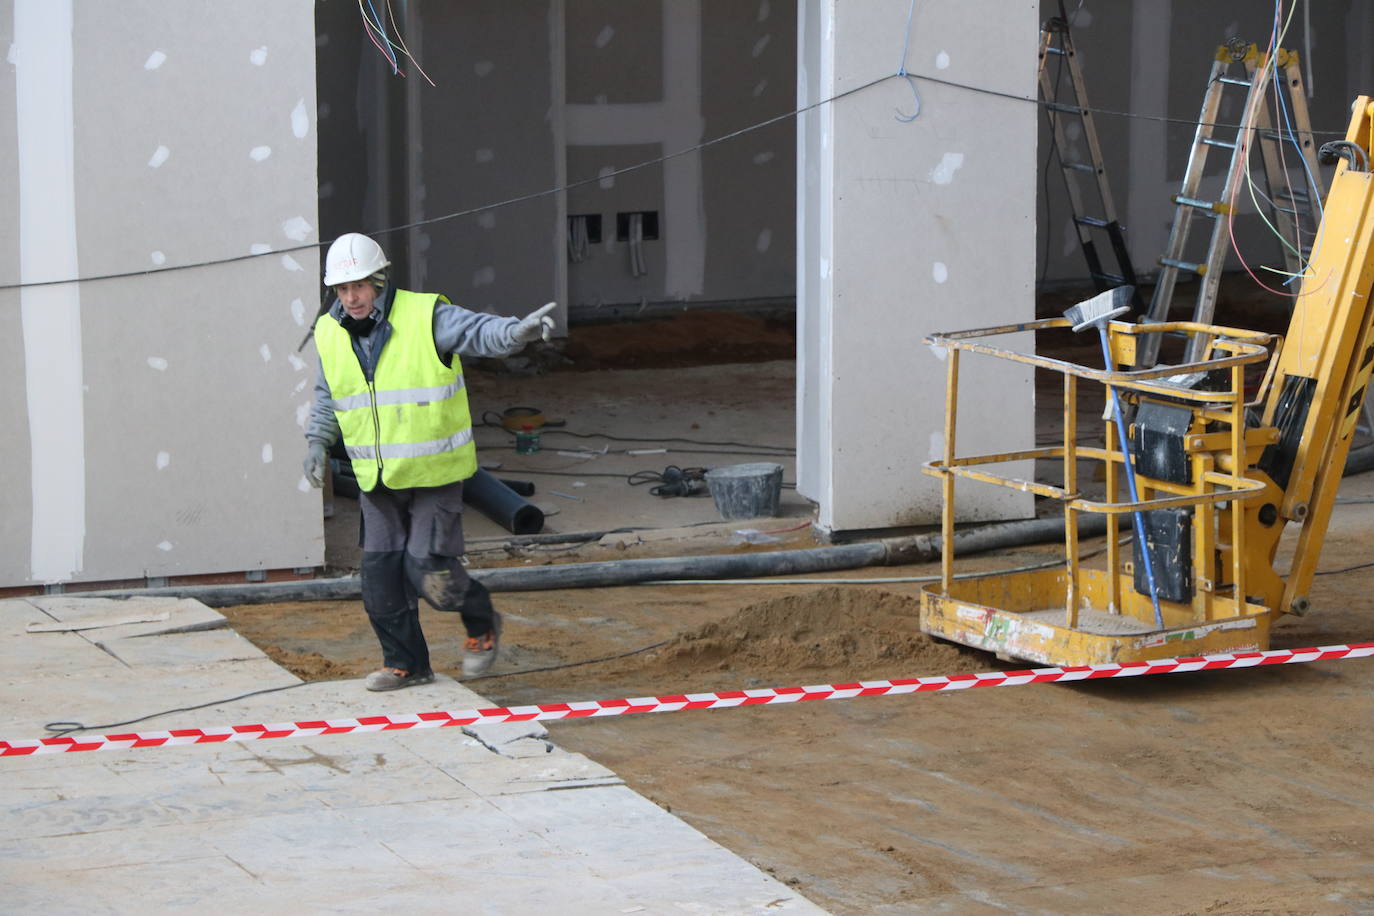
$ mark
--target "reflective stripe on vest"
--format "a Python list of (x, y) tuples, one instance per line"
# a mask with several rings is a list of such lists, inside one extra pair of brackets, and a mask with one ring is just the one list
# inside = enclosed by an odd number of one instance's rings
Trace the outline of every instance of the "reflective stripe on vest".
[(392, 489), (438, 486), (466, 479), (475, 473), (477, 465), (470, 416), (460, 361), (455, 354), (452, 367), (445, 366), (436, 353), (433, 335), (433, 310), (442, 297), (397, 290), (386, 318), (392, 330), (378, 357), (373, 383), (367, 381), (348, 333), (328, 313), (317, 321), (315, 335), (319, 355), (349, 458), (361, 489), (370, 492), (379, 482)]

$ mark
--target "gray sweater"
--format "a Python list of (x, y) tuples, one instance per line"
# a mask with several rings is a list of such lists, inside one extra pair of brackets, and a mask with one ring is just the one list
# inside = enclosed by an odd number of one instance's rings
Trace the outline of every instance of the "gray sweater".
[[(433, 328), (436, 349), (443, 358), (455, 353), (461, 357), (499, 357), (509, 355), (525, 346), (510, 337), (519, 319), (474, 312), (461, 307), (440, 302), (434, 309)], [(332, 395), (322, 367), (318, 370), (314, 390), (314, 399), (305, 434), (307, 439), (320, 442), (327, 448), (339, 439), (340, 431), (334, 411)], [(368, 360), (375, 363), (374, 349), (380, 340), (384, 344), (390, 329), (385, 320), (393, 295), (393, 288), (389, 284), (377, 300), (378, 324), (369, 336), (354, 338)], [(327, 313), (336, 321), (344, 317), (343, 305), (335, 298)]]

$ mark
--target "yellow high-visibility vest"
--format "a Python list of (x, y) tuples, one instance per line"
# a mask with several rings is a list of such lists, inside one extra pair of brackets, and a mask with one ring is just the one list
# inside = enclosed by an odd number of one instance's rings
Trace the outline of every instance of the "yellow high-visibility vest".
[(328, 313), (317, 320), (314, 336), (347, 452), (361, 490), (370, 491), (380, 482), (391, 489), (439, 486), (470, 478), (478, 468), (470, 414), (460, 360), (454, 353), (451, 368), (438, 357), (433, 334), (433, 312), (438, 302), (448, 300), (435, 294), (397, 290), (386, 318), (393, 328), (378, 357), (373, 380), (369, 384), (347, 331)]

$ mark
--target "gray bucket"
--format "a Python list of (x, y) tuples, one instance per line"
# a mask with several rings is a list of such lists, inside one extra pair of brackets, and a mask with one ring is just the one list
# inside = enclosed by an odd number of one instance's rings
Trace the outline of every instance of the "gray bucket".
[(782, 464), (757, 462), (716, 468), (706, 472), (705, 479), (718, 511), (723, 519), (742, 519), (771, 517), (776, 516), (779, 506), (783, 469)]

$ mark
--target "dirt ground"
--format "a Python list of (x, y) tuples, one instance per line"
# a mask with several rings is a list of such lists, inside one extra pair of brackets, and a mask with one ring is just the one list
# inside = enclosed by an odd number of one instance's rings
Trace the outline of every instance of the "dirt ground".
[[(833, 912), (1270, 914), (1374, 912), (1374, 738), (1374, 662), (1352, 661), (1077, 685), (1058, 685), (587, 720), (549, 725), (555, 741), (608, 765), (642, 793)], [(497, 594), (509, 624), (497, 674), (470, 686), (501, 705), (943, 674), (1006, 667), (983, 653), (933, 641), (917, 630), (917, 584), (829, 586), (663, 586)], [(224, 608), (236, 629), (304, 678), (357, 677), (376, 665), (375, 644), (357, 602)], [(1287, 619), (1274, 635), (1279, 648), (1374, 639), (1368, 596), (1374, 588), (1374, 568), (1318, 578), (1311, 615)], [(1368, 562), (1374, 512), (1357, 504), (1339, 508), (1322, 568), (1333, 570)], [(459, 675), (457, 619), (426, 610), (424, 621), (440, 671)], [(1051, 546), (967, 559), (963, 569), (1018, 565), (1057, 555)], [(925, 565), (832, 574), (827, 578), (931, 574)], [(1374, 480), (1351, 479), (1346, 489), (1374, 495)], [(594, 664), (575, 664), (656, 645), (649, 651)]]
[[(584, 720), (548, 725), (557, 743), (602, 762), (655, 802), (835, 913), (1318, 914), (1374, 911), (1374, 659), (1223, 672)], [(1007, 668), (989, 655), (929, 639), (919, 632), (916, 583), (652, 586), (496, 594), (508, 626), (495, 675), (471, 682), (472, 688), (501, 705), (892, 678)], [(359, 677), (377, 665), (376, 645), (359, 602), (225, 607), (233, 626), (286, 667), (309, 679)], [(1339, 571), (1371, 562), (1374, 505), (1346, 501), (1336, 507), (1327, 541), (1308, 617), (1284, 619), (1273, 634), (1275, 648), (1374, 641), (1374, 567)], [(423, 620), (439, 671), (459, 676), (459, 620), (425, 609)], [(963, 559), (960, 570), (1007, 568), (1059, 557), (1056, 544)], [(828, 573), (826, 580), (932, 575), (934, 565)], [(1342, 500), (1374, 498), (1374, 473), (1346, 479)], [(499, 564), (552, 561), (553, 556), (533, 548), (499, 555)], [(809, 532), (780, 533), (780, 543), (737, 551), (813, 546)], [(605, 558), (604, 549), (559, 550), (557, 562)]]

